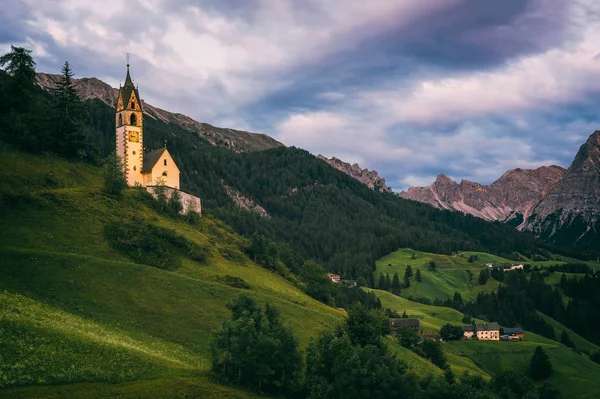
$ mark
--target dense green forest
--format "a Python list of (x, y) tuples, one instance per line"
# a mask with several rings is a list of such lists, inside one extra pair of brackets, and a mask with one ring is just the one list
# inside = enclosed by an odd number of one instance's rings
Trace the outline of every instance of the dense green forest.
[[(401, 247), (446, 254), (459, 250), (485, 251), (511, 258), (517, 252), (530, 256), (534, 254), (567, 253), (567, 250), (557, 248), (499, 223), (489, 223), (477, 218), (455, 212), (437, 210), (427, 205), (404, 200), (391, 193), (374, 192), (359, 182), (321, 161), (306, 151), (292, 147), (245, 153), (238, 153), (212, 146), (194, 133), (146, 116), (144, 120), (144, 144), (148, 151), (163, 146), (166, 139), (170, 151), (181, 170), (182, 189), (201, 197), (204, 209), (223, 220), (243, 235), (261, 234), (281, 244), (287, 244), (304, 260), (314, 260), (346, 278), (363, 279), (366, 284), (373, 286), (372, 277), (376, 259)], [(3, 96), (0, 119), (9, 127), (1, 136), (4, 141), (23, 149), (36, 152), (52, 152), (71, 158), (80, 158), (99, 165), (114, 149), (114, 109), (98, 100), (75, 105), (68, 115), (60, 110), (61, 90), (51, 95), (36, 87), (25, 87), (22, 82), (3, 74), (0, 78), (0, 90), (13, 95)], [(223, 184), (233, 187), (265, 208), (270, 216), (264, 217), (236, 208), (228, 196)], [(63, 75), (70, 77), (73, 72), (63, 70)]]

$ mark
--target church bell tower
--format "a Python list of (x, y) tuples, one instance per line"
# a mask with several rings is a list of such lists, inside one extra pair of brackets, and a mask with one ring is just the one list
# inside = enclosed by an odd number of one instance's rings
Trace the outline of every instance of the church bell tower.
[(116, 154), (120, 159), (123, 165), (127, 183), (130, 187), (137, 184), (144, 185), (142, 173), (144, 152), (143, 141), (143, 116), (142, 105), (138, 91), (134, 86), (130, 75), (129, 66), (129, 55), (128, 57), (126, 78), (124, 85), (120, 87), (116, 110)]

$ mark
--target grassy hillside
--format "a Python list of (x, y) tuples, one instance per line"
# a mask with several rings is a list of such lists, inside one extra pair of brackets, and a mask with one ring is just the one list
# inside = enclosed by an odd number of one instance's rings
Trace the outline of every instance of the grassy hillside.
[[(216, 385), (206, 378), (210, 362), (208, 349), (211, 335), (230, 314), (225, 305), (242, 292), (248, 292), (261, 303), (269, 302), (276, 306), (304, 345), (320, 330), (330, 328), (343, 318), (342, 313), (310, 298), (288, 281), (252, 263), (240, 251), (246, 242), (220, 222), (207, 216), (194, 223), (163, 216), (151, 208), (135, 189), (129, 189), (121, 200), (110, 198), (101, 193), (101, 172), (96, 168), (51, 157), (39, 157), (2, 150), (0, 154), (0, 188), (3, 216), (0, 243), (0, 389), (1, 397), (128, 397), (135, 398), (194, 397), (254, 397), (244, 392)], [(199, 262), (183, 257), (179, 269), (168, 271), (137, 263), (110, 247), (103, 231), (108, 224), (138, 221), (174, 230), (189, 242), (208, 251), (207, 261)], [(241, 277), (250, 288), (240, 290), (223, 282), (223, 276)]]
[[(480, 262), (468, 262), (468, 257), (442, 255), (418, 251), (407, 248), (402, 248), (376, 261), (375, 281), (378, 281), (380, 274), (389, 274), (391, 279), (394, 273), (398, 273), (401, 283), (407, 266), (411, 266), (414, 275), (419, 268), (422, 275), (422, 282), (417, 282), (415, 277), (411, 277), (411, 287), (403, 289), (401, 295), (405, 297), (426, 298), (430, 300), (452, 298), (455, 292), (459, 292), (464, 300), (473, 300), (479, 292), (487, 292), (497, 289), (498, 282), (490, 278), (485, 285), (479, 285), (477, 280), (479, 273), (485, 266)], [(436, 271), (430, 271), (428, 267), (429, 262), (436, 262)]]
[[(597, 381), (600, 376), (600, 365), (593, 362), (584, 354), (579, 354), (559, 343), (530, 332), (526, 332), (524, 342), (485, 341), (455, 341), (445, 344), (445, 350), (448, 357), (448, 361), (455, 374), (467, 370), (471, 373), (487, 376), (504, 369), (513, 369), (527, 374), (531, 357), (536, 346), (542, 346), (550, 357), (554, 370), (548, 381), (561, 389), (565, 398), (597, 398)], [(443, 324), (450, 323), (460, 325), (463, 315), (454, 309), (442, 307), (436, 307), (413, 302), (384, 291), (374, 290), (385, 306), (400, 312), (406, 311), (409, 316), (420, 318), (423, 332), (432, 332), (438, 330)], [(593, 350), (596, 346), (586, 341), (569, 330), (572, 339), (582, 348)], [(554, 321), (555, 329), (564, 328), (558, 323)]]

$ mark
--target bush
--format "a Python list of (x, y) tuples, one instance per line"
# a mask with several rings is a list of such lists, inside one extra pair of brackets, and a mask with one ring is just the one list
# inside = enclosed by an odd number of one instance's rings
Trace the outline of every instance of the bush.
[(112, 247), (135, 262), (167, 270), (176, 270), (181, 264), (181, 258), (184, 256), (196, 261), (205, 262), (210, 254), (208, 249), (197, 245), (189, 241), (184, 237), (178, 234), (173, 230), (160, 227), (142, 220), (137, 220), (129, 222), (123, 221), (104, 226), (104, 236)]
[(217, 281), (235, 288), (246, 289), (250, 289), (250, 286), (241, 278), (233, 276), (227, 275), (223, 276), (217, 276), (216, 279)]

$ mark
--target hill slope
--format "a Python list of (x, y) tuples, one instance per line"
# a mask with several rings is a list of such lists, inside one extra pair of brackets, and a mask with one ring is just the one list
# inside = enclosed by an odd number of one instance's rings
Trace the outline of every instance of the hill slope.
[[(0, 149), (0, 201), (3, 211), (3, 228), (0, 234), (0, 316), (2, 323), (0, 386), (2, 397), (117, 397), (177, 397), (196, 394), (205, 397), (254, 397), (243, 392), (218, 386), (208, 381), (206, 373), (210, 365), (209, 344), (211, 334), (230, 316), (225, 304), (243, 292), (248, 292), (261, 303), (269, 302), (277, 307), (304, 344), (320, 330), (329, 328), (342, 319), (342, 313), (310, 298), (288, 281), (252, 263), (240, 250), (247, 244), (220, 222), (209, 217), (190, 223), (158, 214), (137, 190), (130, 188), (122, 199), (113, 199), (100, 192), (100, 174), (97, 168), (52, 157), (38, 157)], [(106, 226), (133, 221), (175, 231), (191, 244), (204, 249), (209, 256), (201, 262), (182, 256), (180, 266), (172, 271), (133, 262), (129, 257), (115, 250), (106, 239)], [(231, 286), (225, 276), (241, 279), (251, 288), (245, 289)], [(31, 388), (9, 388), (33, 384)]]

